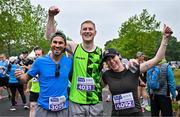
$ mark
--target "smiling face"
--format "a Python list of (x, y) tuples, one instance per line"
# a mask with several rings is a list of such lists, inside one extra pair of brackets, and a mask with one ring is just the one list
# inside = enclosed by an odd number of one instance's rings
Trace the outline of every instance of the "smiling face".
[(81, 35), (84, 42), (92, 42), (93, 41), (96, 34), (95, 25), (94, 26), (93, 22), (89, 22), (91, 21), (83, 23), (82, 23), (81, 27), (80, 34)]
[(41, 49), (37, 49), (36, 51), (35, 49), (35, 54), (36, 58), (37, 58), (43, 55), (43, 51)]
[(116, 72), (122, 71), (120, 70), (125, 68), (124, 67), (120, 60), (118, 55), (114, 55), (116, 56), (111, 56), (107, 57), (106, 62), (107, 63), (109, 68)]
[(6, 58), (5, 54), (0, 54), (0, 62), (2, 60), (3, 62)]
[(64, 52), (66, 45), (65, 41), (62, 37), (58, 36), (57, 36), (53, 38), (51, 42), (51, 50), (53, 55), (55, 56), (59, 56)]

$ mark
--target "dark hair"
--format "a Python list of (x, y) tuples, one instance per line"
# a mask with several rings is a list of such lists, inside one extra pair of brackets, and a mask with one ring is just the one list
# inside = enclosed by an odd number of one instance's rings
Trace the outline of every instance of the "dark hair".
[(38, 46), (37, 46), (32, 50), (37, 51), (35, 50), (40, 50), (42, 49)]
[(41, 50), (43, 55), (44, 53), (44, 51), (38, 46), (37, 46), (33, 49), (35, 53), (36, 50)]
[(63, 38), (66, 45), (66, 37), (64, 33), (60, 31), (56, 31), (55, 33), (52, 33), (50, 37), (50, 38), (52, 42), (53, 38), (58, 36)]
[(23, 51), (22, 54), (28, 54), (28, 51)]
[(12, 64), (10, 61), (7, 67), (7, 72), (10, 72), (13, 62)]
[(82, 25), (86, 23), (90, 23), (93, 24), (94, 28), (96, 28), (95, 23), (94, 22), (90, 20), (87, 20), (81, 23), (81, 28), (82, 26)]

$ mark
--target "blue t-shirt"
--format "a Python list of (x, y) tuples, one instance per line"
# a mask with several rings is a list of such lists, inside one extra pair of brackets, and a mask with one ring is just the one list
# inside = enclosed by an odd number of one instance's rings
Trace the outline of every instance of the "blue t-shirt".
[(15, 70), (18, 69), (24, 69), (20, 66), (15, 65), (17, 64), (12, 64), (11, 67), (10, 71), (8, 72), (9, 76), (9, 81), (10, 85), (12, 83), (18, 83), (19, 82), (16, 78), (14, 74)]
[[(68, 108), (68, 94), (67, 90), (68, 84), (69, 75), (72, 69), (72, 59), (62, 55), (61, 59), (59, 62), (60, 67), (59, 69), (59, 73), (60, 71), (59, 77), (55, 77), (56, 65), (52, 59), (51, 59), (50, 55), (45, 55), (47, 56), (40, 57), (35, 61), (29, 71), (28, 70), (28, 75), (34, 77), (38, 74), (39, 74), (39, 81), (40, 89), (38, 101), (38, 105), (47, 110), (57, 111), (62, 109), (63, 108)], [(66, 101), (63, 102), (64, 98), (65, 98)], [(61, 101), (62, 102), (64, 103), (62, 105)]]
[(0, 78), (5, 78), (5, 76), (4, 72), (8, 71), (7, 70), (7, 68), (8, 64), (7, 61), (2, 61), (1, 59), (0, 64)]

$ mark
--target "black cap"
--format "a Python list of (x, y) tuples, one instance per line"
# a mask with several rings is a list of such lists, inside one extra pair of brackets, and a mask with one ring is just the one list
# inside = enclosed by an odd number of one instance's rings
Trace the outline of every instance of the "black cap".
[(113, 48), (108, 48), (110, 49), (105, 50), (103, 54), (103, 60), (104, 62), (107, 58), (108, 57), (113, 57), (117, 55), (118, 56), (119, 56), (119, 52), (117, 51)]

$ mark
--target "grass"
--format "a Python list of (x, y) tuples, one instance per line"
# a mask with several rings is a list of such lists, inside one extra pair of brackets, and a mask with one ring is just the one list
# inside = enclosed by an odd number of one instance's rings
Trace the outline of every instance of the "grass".
[(180, 85), (180, 69), (175, 69), (174, 71), (174, 75), (176, 83), (176, 85)]
[[(174, 72), (175, 82), (176, 80), (176, 86), (179, 85), (180, 85), (180, 69), (175, 69)], [(177, 102), (173, 103), (172, 102), (173, 109), (176, 113), (178, 109), (178, 105)]]

